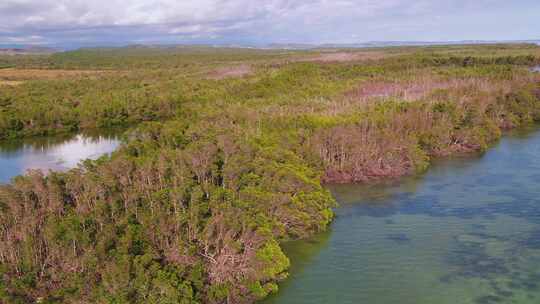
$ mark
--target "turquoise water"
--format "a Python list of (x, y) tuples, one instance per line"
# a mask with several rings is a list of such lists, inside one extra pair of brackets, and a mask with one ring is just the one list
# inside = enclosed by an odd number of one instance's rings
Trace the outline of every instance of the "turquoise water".
[(6, 183), (13, 177), (24, 173), (30, 169), (39, 169), (45, 172), (49, 170), (63, 171), (77, 166), (80, 161), (86, 159), (95, 159), (116, 149), (120, 143), (119, 136), (123, 130), (108, 130), (97, 133), (74, 134), (34, 138), (12, 141), (0, 141), (0, 183)]
[(263, 303), (299, 303), (404, 304), (437, 304), (540, 303), (540, 128), (511, 133), (484, 155), (461, 157), (437, 161), (423, 176), (408, 177), (397, 182), (379, 185), (343, 185), (330, 187), (341, 206), (336, 209), (337, 217), (329, 231), (310, 240), (290, 242), (283, 246), (291, 258), (292, 266), (290, 278), (281, 283), (279, 293)]

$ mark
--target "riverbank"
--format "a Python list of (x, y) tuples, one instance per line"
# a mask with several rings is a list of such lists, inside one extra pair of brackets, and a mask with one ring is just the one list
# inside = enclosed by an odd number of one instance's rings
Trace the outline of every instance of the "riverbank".
[[(505, 89), (491, 82), (487, 91), (484, 84), (471, 85), (463, 92), (456, 90), (412, 102), (388, 100), (365, 106), (365, 111), (356, 114), (364, 119), (317, 130), (309, 144), (322, 160), (325, 165), (322, 181), (326, 183), (345, 183), (366, 182), (403, 176), (420, 171), (426, 168), (431, 158), (456, 154), (484, 151), (492, 143), (499, 139), (503, 131), (540, 120), (540, 85), (536, 83)], [(461, 102), (448, 101), (453, 99)]]

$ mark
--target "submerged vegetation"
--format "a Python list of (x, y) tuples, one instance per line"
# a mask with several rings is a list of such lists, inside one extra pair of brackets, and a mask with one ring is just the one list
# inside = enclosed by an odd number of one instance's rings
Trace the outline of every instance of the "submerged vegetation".
[[(540, 62), (540, 48), (528, 45), (498, 45), (383, 49), (332, 53), (267, 51), (198, 48), (83, 50), (46, 56), (0, 58), (0, 88), (0, 139), (121, 125), (133, 125), (122, 147), (111, 156), (85, 162), (70, 172), (45, 175), (38, 171), (14, 178), (11, 184), (0, 186), (0, 301), (10, 303), (42, 302), (149, 303), (250, 303), (277, 290), (277, 282), (287, 276), (289, 261), (280, 248), (280, 241), (306, 237), (326, 229), (333, 217), (334, 200), (321, 182), (362, 182), (414, 173), (427, 167), (431, 157), (482, 150), (501, 136), (501, 131), (540, 120), (540, 76), (528, 70)], [(36, 77), (36, 68), (46, 74), (51, 77)], [(19, 85), (2, 85), (2, 81), (18, 81)]]

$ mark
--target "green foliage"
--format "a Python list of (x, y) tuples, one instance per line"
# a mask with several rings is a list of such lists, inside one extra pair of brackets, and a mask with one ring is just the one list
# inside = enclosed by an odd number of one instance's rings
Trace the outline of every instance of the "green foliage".
[[(538, 48), (527, 46), (441, 47), (385, 49), (374, 59), (345, 62), (301, 62), (302, 57), (314, 53), (263, 51), (166, 48), (155, 50), (143, 48), (81, 50), (48, 56), (0, 60), (0, 65), (73, 69), (106, 69), (113, 72), (89, 78), (31, 80), (17, 87), (0, 87), (0, 139), (122, 125), (135, 125), (126, 136), (126, 143), (112, 156), (82, 163), (81, 167), (65, 173), (42, 174), (35, 172), (14, 179), (13, 183), (0, 186), (0, 301), (4, 303), (237, 303), (252, 302), (278, 290), (277, 282), (286, 277), (290, 262), (279, 246), (281, 241), (306, 237), (325, 230), (332, 221), (335, 201), (321, 182), (363, 182), (408, 174), (425, 169), (433, 156), (482, 150), (499, 137), (502, 130), (540, 119), (540, 90), (537, 79), (523, 67), (537, 61)], [(251, 64), (255, 72), (242, 78), (212, 79), (204, 76), (213, 69), (240, 61)]]
[(279, 245), (275, 240), (270, 241), (264, 246), (257, 251), (256, 255), (258, 260), (266, 266), (262, 271), (265, 276), (270, 277), (276, 277), (287, 270), (290, 265), (289, 261), (282, 251)]

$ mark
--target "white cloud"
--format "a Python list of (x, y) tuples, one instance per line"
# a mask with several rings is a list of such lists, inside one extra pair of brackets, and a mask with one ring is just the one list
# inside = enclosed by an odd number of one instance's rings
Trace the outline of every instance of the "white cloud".
[(199, 24), (195, 24), (197, 25), (189, 25), (172, 28), (169, 32), (169, 33), (174, 34), (189, 34), (197, 32), (199, 32), (204, 28)]
[[(131, 1), (109, 0), (4, 0), (0, 6), (0, 15), (3, 21), (1, 27), (14, 29), (27, 28), (52, 28), (86, 26), (90, 27), (101, 26), (129, 26), (167, 24), (183, 24), (188, 27), (193, 24), (234, 22), (253, 19), (272, 19), (279, 22), (281, 18), (296, 18), (300, 16), (311, 23), (321, 19), (334, 18), (342, 16), (372, 17), (384, 11), (399, 7), (412, 7), (408, 1), (402, 0), (263, 0), (256, 1), (250, 0), (139, 0)], [(433, 1), (411, 1), (425, 5), (429, 5)]]
[[(402, 32), (404, 38), (434, 36), (439, 31), (444, 39), (460, 36), (457, 31), (461, 22), (456, 16), (468, 16), (463, 22), (476, 22), (481, 32), (497, 31), (491, 25), (486, 12), (505, 12), (509, 19), (515, 19), (523, 24), (534, 22), (528, 19), (520, 20), (518, 14), (533, 10), (540, 11), (540, 2), (536, 0), (479, 0), (475, 1), (463, 0), (450, 1), (440, 0), (253, 0), (47, 0), (0, 0), (0, 43), (8, 36), (27, 36), (40, 35), (56, 40), (91, 39), (117, 39), (146, 40), (151, 37), (166, 39), (186, 37), (213, 38), (220, 36), (234, 40), (239, 39), (310, 42), (324, 36), (331, 40), (356, 39), (370, 40), (388, 34), (381, 29), (392, 27), (395, 34), (390, 38), (397, 39)], [(474, 16), (476, 12), (485, 17), (482, 21)], [(423, 25), (431, 25), (424, 29), (425, 33), (418, 32)], [(534, 27), (531, 23), (530, 33), (534, 35)], [(441, 22), (433, 22), (436, 15)], [(456, 22), (454, 28), (450, 22)], [(433, 24), (441, 26), (434, 28)]]

